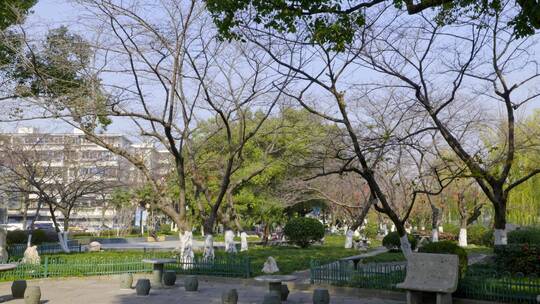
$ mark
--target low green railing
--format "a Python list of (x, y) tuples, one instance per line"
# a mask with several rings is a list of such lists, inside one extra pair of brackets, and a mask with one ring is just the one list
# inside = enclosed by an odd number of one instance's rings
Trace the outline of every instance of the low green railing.
[(540, 294), (540, 278), (534, 275), (530, 276), (525, 276), (520, 274), (500, 273), (487, 269), (482, 269), (478, 267), (471, 267), (460, 281), (458, 290), (455, 294), (460, 297), (482, 300), (513, 303), (537, 303), (536, 297)]
[(348, 261), (338, 261), (321, 265), (320, 262), (312, 261), (310, 270), (311, 280), (312, 283), (324, 283), (341, 286), (376, 289), (386, 289), (391, 290), (396, 289), (395, 285), (405, 279), (405, 265), (401, 264), (374, 264), (358, 265), (357, 269), (354, 269), (353, 264)]
[[(135, 257), (114, 257), (74, 258), (69, 256), (65, 257), (62, 256), (54, 257), (45, 256), (39, 265), (19, 264), (15, 269), (0, 273), (0, 281), (9, 281), (23, 279), (43, 278), (52, 277), (67, 277), (107, 275), (127, 273), (143, 273), (152, 271), (152, 265), (141, 261), (146, 258), (172, 258), (171, 253), (163, 252), (155, 252), (151, 254), (147, 254)], [(234, 256), (218, 257), (212, 260), (205, 260), (196, 256), (193, 262), (184, 262), (177, 259), (177, 263), (166, 264), (166, 269), (173, 270), (180, 274), (188, 274), (209, 275), (233, 277), (249, 277), (251, 273), (249, 257), (232, 255)]]
[[(454, 295), (459, 297), (482, 300), (513, 303), (537, 303), (536, 299), (540, 292), (540, 278), (534, 275), (526, 277), (518, 274), (500, 273), (479, 265), (468, 269), (466, 275), (460, 281), (458, 289)], [(396, 290), (396, 284), (404, 281), (406, 273), (406, 265), (386, 264), (374, 264), (358, 265), (358, 269), (354, 269), (352, 263), (343, 261), (322, 264), (312, 260), (310, 271), (311, 277), (311, 283), (319, 283), (362, 288)]]
[(193, 262), (183, 262), (179, 260), (177, 264), (166, 264), (164, 269), (173, 270), (180, 274), (187, 274), (210, 275), (217, 276), (240, 277), (249, 278), (251, 275), (250, 260), (248, 256), (230, 255), (226, 255), (222, 256), (217, 256), (213, 259), (205, 259), (196, 255)]

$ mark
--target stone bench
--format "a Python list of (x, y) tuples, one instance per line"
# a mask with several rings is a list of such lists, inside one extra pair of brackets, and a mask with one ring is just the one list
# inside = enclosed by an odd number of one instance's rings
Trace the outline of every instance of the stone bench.
[(352, 261), (353, 263), (354, 270), (356, 270), (358, 269), (358, 265), (365, 257), (365, 255), (356, 255), (358, 256), (354, 256), (343, 258), (342, 257), (341, 261)]
[(458, 284), (459, 275), (458, 268), (458, 256), (449, 254), (412, 253), (407, 261), (407, 269), (405, 281), (396, 285), (399, 288), (407, 290), (407, 304), (417, 304), (422, 303), (423, 292), (436, 293), (436, 304), (447, 304), (452, 303), (452, 293), (456, 291)]

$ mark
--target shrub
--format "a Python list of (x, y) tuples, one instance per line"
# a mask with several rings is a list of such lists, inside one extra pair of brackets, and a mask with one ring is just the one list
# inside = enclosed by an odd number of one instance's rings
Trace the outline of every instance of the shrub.
[(371, 221), (366, 224), (364, 232), (366, 237), (369, 239), (374, 239), (377, 237), (378, 233), (379, 227), (377, 223), (373, 221)]
[(159, 230), (160, 233), (165, 234), (171, 234), (171, 228), (170, 224), (161, 224)]
[(462, 248), (458, 246), (455, 242), (451, 241), (441, 241), (427, 244), (420, 248), (419, 252), (429, 253), (452, 254), (456, 254), (459, 260), (459, 264), (458, 268), (459, 268), (460, 277), (463, 277), (466, 271), (468, 262), (467, 252)]
[(460, 227), (454, 224), (449, 223), (445, 223), (444, 225), (443, 223), (443, 229), (444, 233), (446, 233), (454, 235), (456, 237), (457, 237), (459, 233)]
[(297, 245), (303, 248), (307, 247), (313, 242), (321, 240), (324, 236), (324, 225), (317, 220), (312, 218), (307, 218), (301, 217), (292, 219), (284, 226), (284, 234), (288, 240)]
[(495, 259), (495, 263), (499, 271), (508, 271), (512, 273), (520, 272), (526, 274), (533, 274), (540, 275), (540, 244), (507, 244), (509, 245), (494, 246)]
[(38, 228), (38, 230), (34, 230), (32, 234), (32, 244), (37, 245), (47, 242), (56, 242), (57, 238), (56, 234), (46, 234), (48, 233), (43, 230), (39, 230)]
[(469, 243), (477, 245), (486, 246), (492, 246), (493, 244), (493, 230), (486, 227), (482, 225), (476, 224), (478, 225), (473, 225), (467, 228), (467, 238)]
[(540, 244), (540, 228), (536, 227), (527, 227), (512, 231), (508, 233), (508, 244)]
[(27, 231), (21, 230), (13, 230), (15, 231), (10, 231), (8, 232), (6, 238), (7, 245), (27, 243)]
[(481, 241), (481, 245), (487, 246), (489, 247), (493, 247), (494, 243), (494, 229), (490, 229), (483, 234)]
[[(384, 246), (391, 251), (400, 251), (401, 246), (400, 239), (398, 232), (394, 231), (389, 233), (384, 237), (382, 242), (383, 246)], [(416, 249), (417, 243), (417, 241), (412, 235), (408, 234), (408, 239), (411, 245), (412, 250)]]

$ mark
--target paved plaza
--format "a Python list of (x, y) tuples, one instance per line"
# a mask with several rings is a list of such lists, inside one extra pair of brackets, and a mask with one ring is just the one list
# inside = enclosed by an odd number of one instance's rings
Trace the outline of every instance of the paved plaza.
[[(268, 288), (264, 285), (245, 280), (210, 279), (199, 278), (199, 292), (186, 292), (183, 287), (182, 278), (178, 278), (176, 286), (167, 289), (151, 290), (150, 296), (135, 296), (135, 290), (124, 290), (120, 289), (119, 277), (112, 276), (110, 277), (80, 278), (38, 280), (28, 281), (28, 286), (40, 286), (42, 294), (42, 303), (61, 304), (78, 304), (95, 303), (104, 304), (173, 303), (191, 304), (202, 303), (221, 303), (221, 294), (225, 289), (236, 288), (239, 295), (239, 303), (261, 303)], [(331, 303), (336, 304), (399, 304), (404, 302), (367, 296), (363, 297), (351, 294), (347, 295), (334, 295), (331, 289)], [(302, 290), (292, 289), (287, 303), (312, 303), (312, 292), (308, 290)], [(0, 283), (0, 303), (8, 303), (13, 304), (24, 303), (24, 299), (11, 299), (11, 282)]]

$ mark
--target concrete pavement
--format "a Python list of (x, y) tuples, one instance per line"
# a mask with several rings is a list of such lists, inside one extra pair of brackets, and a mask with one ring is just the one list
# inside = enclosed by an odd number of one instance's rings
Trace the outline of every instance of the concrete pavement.
[[(174, 303), (191, 304), (221, 303), (221, 295), (223, 291), (233, 288), (237, 289), (239, 296), (239, 304), (261, 303), (267, 290), (265, 285), (258, 284), (251, 280), (223, 279), (208, 279), (201, 277), (199, 281), (199, 292), (186, 292), (183, 287), (182, 278), (178, 278), (176, 286), (167, 289), (151, 290), (150, 295), (145, 297), (136, 296), (134, 290), (120, 290), (120, 283), (118, 275), (110, 277), (73, 278), (63, 279), (49, 279), (28, 281), (28, 286), (40, 286), (42, 295), (42, 303), (61, 304), (70, 304), (74, 303), (83, 304), (89, 303), (112, 304)], [(405, 302), (399, 300), (378, 298), (374, 296), (348, 294), (330, 289), (332, 304), (401, 304)], [(291, 284), (289, 300), (283, 303), (312, 303), (312, 291), (295, 289)], [(0, 302), (6, 302), (14, 304), (24, 303), (24, 299), (12, 299), (10, 295), (10, 283), (0, 283)]]

